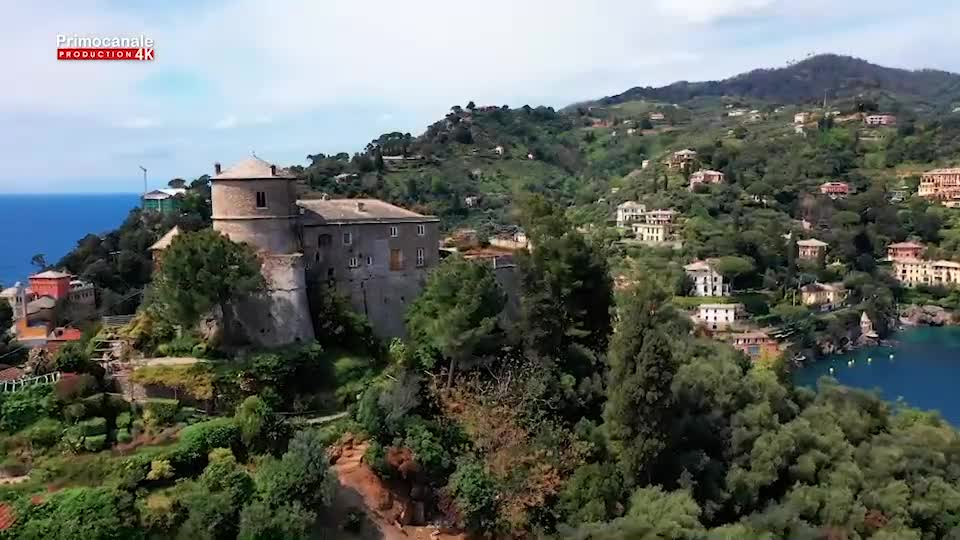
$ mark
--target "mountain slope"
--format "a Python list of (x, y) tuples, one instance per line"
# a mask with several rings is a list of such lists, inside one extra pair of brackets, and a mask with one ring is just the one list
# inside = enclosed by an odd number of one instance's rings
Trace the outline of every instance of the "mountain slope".
[(758, 69), (719, 81), (694, 82), (680, 81), (664, 87), (635, 87), (621, 94), (600, 99), (598, 103), (609, 105), (640, 99), (648, 99), (670, 102), (683, 102), (696, 97), (719, 96), (743, 96), (780, 102), (795, 103), (823, 100), (825, 91), (828, 98), (852, 97), (862, 93), (868, 94), (881, 93), (895, 96), (904, 101), (910, 101), (931, 106), (946, 106), (960, 100), (960, 75), (938, 70), (908, 70), (879, 66), (857, 58), (828, 54), (815, 56), (787, 67), (771, 69)]

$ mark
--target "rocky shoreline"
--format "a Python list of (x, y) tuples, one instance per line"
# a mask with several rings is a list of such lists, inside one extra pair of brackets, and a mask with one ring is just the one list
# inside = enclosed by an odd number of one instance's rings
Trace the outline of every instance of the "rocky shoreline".
[(944, 326), (957, 324), (957, 320), (953, 313), (942, 307), (934, 305), (910, 305), (902, 310), (899, 319), (899, 323), (903, 326), (907, 327), (920, 326)]

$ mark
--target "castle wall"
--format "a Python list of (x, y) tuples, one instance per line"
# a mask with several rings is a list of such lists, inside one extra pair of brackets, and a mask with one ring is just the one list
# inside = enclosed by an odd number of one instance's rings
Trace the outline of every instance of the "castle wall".
[(227, 317), (227, 335), (229, 340), (235, 342), (248, 342), (264, 347), (274, 347), (293, 343), (310, 341), (315, 338), (306, 291), (305, 271), (302, 254), (286, 255), (262, 255), (262, 273), (267, 284), (265, 293), (234, 302)]
[(216, 220), (212, 223), (214, 229), (224, 234), (235, 242), (244, 242), (249, 244), (259, 251), (283, 254), (295, 253), (299, 251), (298, 227), (296, 218), (288, 218), (286, 219), (242, 219)]
[[(303, 243), (308, 279), (334, 284), (341, 293), (348, 297), (354, 310), (366, 316), (378, 337), (388, 338), (405, 336), (405, 318), (407, 310), (423, 289), (429, 270), (439, 262), (437, 222), (433, 221), (412, 222), (354, 223), (342, 225), (305, 225), (303, 232)], [(423, 259), (422, 267), (417, 265), (417, 251), (422, 249)], [(397, 237), (390, 237), (390, 226), (397, 227)], [(344, 233), (350, 233), (350, 244), (344, 244)], [(424, 234), (418, 235), (418, 224), (423, 226)]]

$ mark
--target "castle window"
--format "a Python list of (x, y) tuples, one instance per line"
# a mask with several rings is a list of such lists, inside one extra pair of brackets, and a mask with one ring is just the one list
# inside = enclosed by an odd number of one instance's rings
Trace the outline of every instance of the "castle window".
[(344, 232), (343, 235), (343, 244), (346, 245), (351, 245), (352, 243), (352, 233), (350, 232)]
[(423, 248), (417, 248), (416, 257), (416, 266), (420, 267), (424, 266), (425, 260), (425, 253)]
[(423, 224), (418, 224), (417, 227), (417, 235), (420, 236), (425, 236), (425, 225)]
[(351, 257), (348, 263), (350, 268), (355, 268), (359, 267), (359, 259), (356, 257)]
[(399, 231), (397, 226), (390, 226), (389, 231), (390, 237), (398, 237), (398, 235)]
[(263, 209), (267, 208), (266, 193), (259, 190), (256, 194), (256, 207), (259, 209)]

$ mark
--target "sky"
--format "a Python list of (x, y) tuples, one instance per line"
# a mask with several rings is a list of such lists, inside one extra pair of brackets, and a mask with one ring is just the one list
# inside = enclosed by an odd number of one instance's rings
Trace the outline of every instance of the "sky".
[[(893, 67), (932, 68), (960, 72), (960, 33), (951, 31), (960, 23), (960, 3), (953, 0), (495, 0), (465, 2), (457, 0), (113, 0), (0, 0), (0, 50), (4, 59), (0, 109), (0, 193), (97, 192), (141, 192), (142, 166), (147, 168), (150, 187), (159, 187), (175, 176), (190, 179), (212, 171), (214, 161), (227, 165), (256, 152), (258, 156), (281, 165), (305, 164), (307, 154), (357, 151), (382, 133), (396, 131), (418, 134), (458, 103), (565, 106), (578, 101), (617, 94), (631, 87), (723, 78), (758, 67), (777, 67), (814, 53), (848, 54)], [(152, 62), (63, 62), (55, 59), (56, 35), (149, 36), (156, 44)]]

